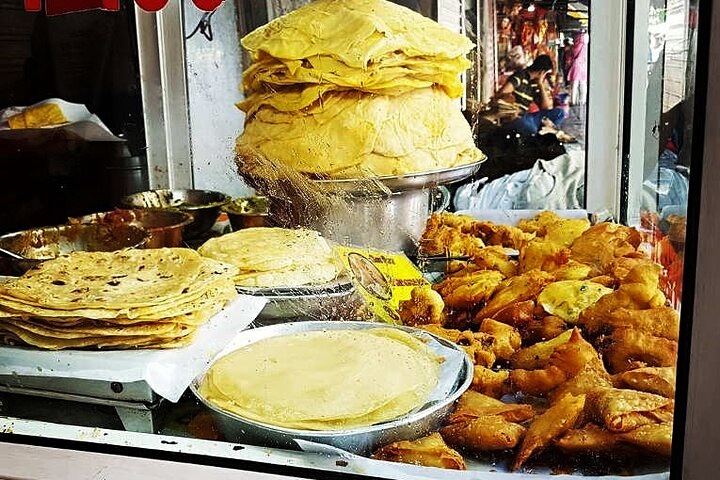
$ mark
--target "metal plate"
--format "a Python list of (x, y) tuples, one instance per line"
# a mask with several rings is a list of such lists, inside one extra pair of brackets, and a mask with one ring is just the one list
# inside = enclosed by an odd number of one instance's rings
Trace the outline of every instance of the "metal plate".
[(292, 287), (257, 287), (235, 286), (238, 293), (257, 296), (261, 296), (267, 298), (299, 298), (320, 295), (327, 295), (337, 293), (347, 293), (353, 290), (354, 287), (350, 279), (346, 277), (342, 277), (327, 283), (312, 285), (307, 285)]
[(424, 189), (430, 187), (454, 183), (465, 179), (475, 174), (486, 159), (486, 157), (481, 160), (471, 164), (445, 169), (400, 176), (391, 176), (360, 179), (316, 180), (317, 184), (329, 190), (353, 191), (366, 190), (368, 186), (374, 183), (378, 185), (379, 189), (388, 189), (393, 192)]
[[(455, 401), (471, 385), (473, 374), (473, 365), (471, 360), (458, 345), (413, 327), (395, 326), (410, 333), (420, 332), (431, 337), (444, 347), (461, 353), (464, 357), (463, 366), (451, 392), (444, 400), (427, 405), (415, 412), (395, 420), (366, 427), (328, 432), (290, 429), (267, 425), (249, 420), (223, 410), (210, 403), (199, 393), (198, 386), (203, 376), (198, 377), (190, 386), (192, 392), (210, 410), (227, 440), (272, 447), (298, 449), (294, 439), (299, 439), (331, 445), (353, 453), (367, 454), (381, 445), (404, 439), (415, 439), (438, 429), (451, 410)], [(318, 322), (309, 321), (288, 323), (247, 330), (236, 346), (240, 348), (266, 338), (304, 332), (331, 330), (359, 330), (382, 327), (393, 327), (385, 323), (363, 322)]]

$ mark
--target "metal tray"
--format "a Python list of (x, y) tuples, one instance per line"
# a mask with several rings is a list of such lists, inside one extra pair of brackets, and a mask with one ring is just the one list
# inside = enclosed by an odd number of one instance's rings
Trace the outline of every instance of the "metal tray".
[(345, 276), (341, 278), (322, 284), (287, 287), (249, 287), (237, 285), (236, 289), (238, 293), (257, 296), (261, 296), (267, 298), (274, 298), (287, 297), (291, 298), (312, 296), (317, 295), (325, 295), (352, 291), (353, 285), (350, 279)]
[[(442, 401), (429, 404), (417, 411), (395, 420), (366, 427), (334, 431), (312, 431), (291, 429), (267, 425), (246, 419), (221, 409), (205, 399), (197, 390), (203, 375), (195, 379), (190, 388), (193, 393), (212, 413), (227, 441), (256, 444), (269, 447), (298, 449), (294, 439), (298, 439), (331, 445), (356, 454), (368, 454), (381, 445), (404, 439), (415, 439), (439, 428), (451, 410), (455, 401), (471, 385), (473, 374), (473, 365), (470, 359), (458, 345), (413, 327), (395, 326), (410, 333), (421, 332), (430, 336), (444, 347), (461, 353), (464, 358), (463, 366), (453, 386), (452, 392)], [(302, 332), (349, 329), (357, 330), (391, 326), (385, 323), (363, 322), (309, 322), (288, 323), (247, 330), (235, 347), (239, 348), (266, 338)]]
[(398, 176), (389, 176), (361, 179), (348, 179), (314, 180), (318, 185), (329, 190), (351, 191), (366, 190), (358, 186), (366, 186), (376, 182), (381, 189), (386, 188), (393, 192), (424, 189), (430, 187), (454, 183), (465, 179), (475, 174), (487, 157), (474, 163), (451, 168)]

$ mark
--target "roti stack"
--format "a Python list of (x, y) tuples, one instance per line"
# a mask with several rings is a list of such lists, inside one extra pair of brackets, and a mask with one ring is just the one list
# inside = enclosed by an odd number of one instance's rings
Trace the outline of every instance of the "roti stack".
[(262, 288), (283, 287), (296, 287), (328, 283), (339, 276), (340, 268), (332, 249), (327, 242), (318, 232), (306, 229), (289, 229), (265, 227), (245, 229), (210, 239), (197, 250), (203, 256), (233, 265), (239, 269), (234, 278), (237, 286)]
[(47, 349), (81, 349), (173, 348), (187, 345), (191, 342), (198, 327), (202, 325), (236, 295), (233, 279), (236, 273), (236, 267), (202, 257), (193, 250), (181, 248), (164, 248), (108, 252), (76, 252), (44, 262), (17, 279), (0, 285), (0, 338), (5, 344), (26, 345)]
[(253, 62), (242, 77), (245, 100), (237, 105), (246, 113), (245, 132), (238, 138), (237, 147), (240, 158), (260, 154), (269, 160), (310, 175), (333, 178), (363, 178), (400, 175), (448, 168), (481, 161), (483, 155), (475, 146), (470, 128), (455, 100), (465, 92), (459, 75), (471, 65), (466, 56), (474, 46), (470, 40), (409, 9), (384, 0), (316, 0), (255, 30), (242, 39), (242, 44), (249, 52)]
[(260, 423), (303, 430), (339, 430), (372, 425), (397, 418), (423, 405), (437, 384), (440, 370), (438, 357), (422, 341), (401, 330), (389, 328), (373, 328), (365, 330), (337, 330), (306, 332), (265, 339), (239, 349), (221, 358), (213, 364), (199, 386), (200, 393), (208, 401), (227, 411)]

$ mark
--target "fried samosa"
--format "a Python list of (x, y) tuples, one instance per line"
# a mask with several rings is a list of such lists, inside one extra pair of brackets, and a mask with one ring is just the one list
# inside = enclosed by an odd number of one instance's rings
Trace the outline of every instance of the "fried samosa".
[(622, 438), (617, 434), (613, 433), (593, 423), (589, 423), (579, 429), (573, 429), (568, 431), (555, 442), (555, 446), (564, 452), (570, 454), (612, 452), (617, 451)]
[(676, 371), (674, 367), (644, 367), (616, 374), (613, 378), (613, 383), (618, 388), (627, 388), (661, 395), (667, 398), (674, 398), (675, 394), (676, 376)]
[(673, 422), (665, 422), (658, 424), (653, 424), (645, 425), (631, 431), (620, 434), (620, 438), (624, 441), (639, 447), (654, 454), (658, 454), (667, 457), (671, 457)]
[(444, 439), (451, 445), (457, 448), (467, 449), (478, 452), (487, 451), (505, 450), (513, 448), (519, 443), (526, 431), (525, 427), (507, 420), (499, 415), (491, 415), (472, 419), (467, 422), (456, 423), (443, 427), (440, 431)]
[(499, 415), (508, 421), (519, 423), (527, 420), (533, 417), (535, 413), (531, 405), (507, 403), (472, 390), (467, 390), (458, 400), (456, 407), (448, 420), (449, 423), (458, 423), (465, 422), (479, 417)]
[(475, 391), (493, 398), (498, 399), (509, 392), (509, 370), (502, 370), (496, 371), (480, 365), (475, 365), (474, 368), (472, 384), (470, 388)]
[(465, 470), (466, 466), (464, 460), (460, 454), (446, 444), (442, 436), (438, 432), (432, 434), (413, 441), (399, 441), (386, 445), (375, 451), (372, 455), (374, 459), (440, 468), (460, 470)]
[(674, 410), (674, 401), (659, 395), (634, 390), (613, 388), (604, 388), (596, 390), (588, 395), (588, 412), (594, 419), (603, 425), (611, 432), (620, 433), (628, 432), (642, 426), (652, 424), (672, 421)]
[(553, 441), (575, 427), (582, 417), (586, 399), (585, 395), (576, 396), (566, 395), (560, 399), (543, 413), (535, 418), (528, 428), (519, 450), (511, 467), (513, 471), (519, 469), (534, 453), (544, 449), (553, 443)]

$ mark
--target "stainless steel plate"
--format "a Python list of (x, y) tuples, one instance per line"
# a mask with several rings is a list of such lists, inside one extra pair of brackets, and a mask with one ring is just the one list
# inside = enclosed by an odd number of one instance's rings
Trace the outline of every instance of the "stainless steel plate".
[[(409, 327), (398, 326), (394, 327), (415, 334), (421, 332), (433, 338), (445, 348), (463, 354), (463, 365), (459, 375), (454, 381), (451, 393), (441, 401), (427, 405), (417, 411), (395, 420), (367, 427), (334, 431), (312, 431), (291, 429), (267, 425), (246, 419), (232, 413), (224, 411), (205, 399), (198, 391), (198, 386), (203, 377), (199, 376), (190, 386), (191, 391), (212, 413), (227, 441), (255, 444), (270, 447), (298, 449), (294, 439), (299, 439), (331, 445), (353, 453), (367, 454), (381, 445), (404, 439), (415, 439), (439, 428), (451, 410), (455, 401), (471, 385), (473, 373), (473, 365), (470, 359), (459, 346), (421, 330)], [(331, 330), (358, 330), (391, 326), (383, 323), (363, 322), (332, 322), (310, 321), (281, 324), (247, 330), (238, 338), (232, 348), (239, 348), (267, 338), (303, 332)]]
[(316, 295), (325, 295), (352, 291), (354, 287), (350, 279), (346, 277), (342, 277), (333, 281), (321, 284), (289, 287), (256, 287), (236, 286), (236, 290), (242, 294), (260, 296), (268, 298), (278, 298), (282, 297), (295, 298), (306, 297)]

